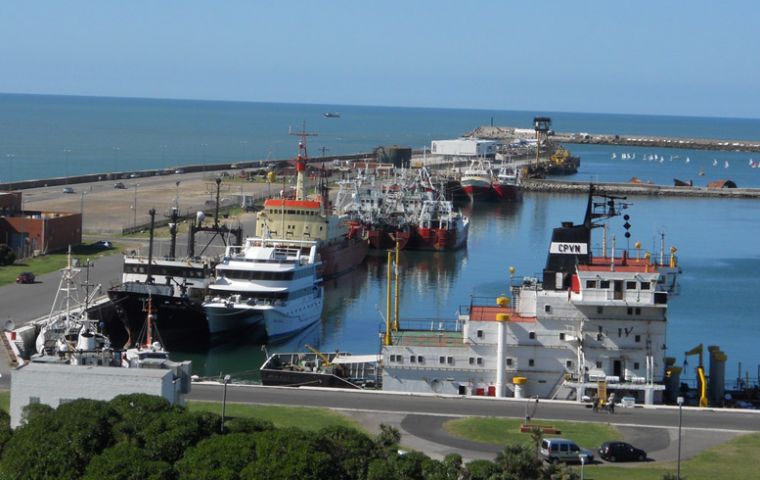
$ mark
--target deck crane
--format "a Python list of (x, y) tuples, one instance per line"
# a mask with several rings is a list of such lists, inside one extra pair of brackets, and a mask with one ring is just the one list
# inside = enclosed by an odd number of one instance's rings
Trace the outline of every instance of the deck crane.
[(698, 365), (696, 369), (697, 379), (697, 389), (699, 396), (699, 407), (708, 407), (707, 390), (707, 385), (703, 363), (703, 344), (700, 344), (685, 352), (684, 357), (684, 369), (688, 364), (687, 358), (692, 355), (698, 355)]

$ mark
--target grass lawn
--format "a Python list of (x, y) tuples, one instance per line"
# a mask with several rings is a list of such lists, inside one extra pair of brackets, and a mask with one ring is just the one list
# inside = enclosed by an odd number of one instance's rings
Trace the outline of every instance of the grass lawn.
[(8, 413), (9, 413), (10, 405), (10, 391), (0, 391), (0, 410), (2, 410)]
[[(27, 259), (22, 263), (0, 267), (0, 285), (14, 283), (18, 274), (27, 271), (33, 272), (37, 276), (59, 270), (65, 267), (67, 263), (67, 252), (62, 251)], [(86, 260), (119, 253), (121, 250), (119, 246), (115, 245), (110, 248), (100, 248), (93, 245), (81, 245), (76, 247), (72, 247), (72, 257), (78, 259), (83, 265)]]
[[(530, 433), (520, 433), (519, 428), (522, 423), (523, 419), (511, 419), (474, 417), (452, 420), (444, 424), (444, 429), (451, 434), (460, 437), (479, 442), (498, 445), (515, 444), (532, 445)], [(607, 424), (554, 421), (535, 419), (530, 424), (552, 426), (562, 432), (558, 435), (545, 435), (549, 437), (561, 437), (573, 440), (579, 445), (590, 449), (595, 448), (603, 442), (620, 438), (619, 432), (613, 427)]]
[[(283, 428), (290, 427), (296, 427), (304, 430), (315, 431), (328, 426), (338, 425), (366, 432), (359, 424), (340, 414), (327, 409), (302, 407), (291, 407), (239, 404), (227, 402), (225, 415), (229, 417), (242, 417), (255, 418), (271, 421), (277, 427)], [(221, 414), (221, 404), (217, 402), (209, 402), (189, 401), (186, 407), (191, 411), (206, 411)]]

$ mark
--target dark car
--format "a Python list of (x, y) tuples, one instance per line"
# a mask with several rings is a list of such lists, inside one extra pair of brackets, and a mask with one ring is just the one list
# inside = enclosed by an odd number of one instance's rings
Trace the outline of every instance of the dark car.
[(623, 442), (604, 442), (598, 450), (601, 458), (610, 462), (625, 461), (642, 461), (646, 460), (647, 456), (646, 452), (627, 443)]
[(34, 283), (35, 279), (35, 275), (31, 272), (23, 272), (18, 275), (16, 279), (16, 283), (21, 284), (29, 284)]
[(120, 182), (118, 182), (114, 184), (114, 188), (117, 189), (125, 189), (127, 188), (124, 183)]

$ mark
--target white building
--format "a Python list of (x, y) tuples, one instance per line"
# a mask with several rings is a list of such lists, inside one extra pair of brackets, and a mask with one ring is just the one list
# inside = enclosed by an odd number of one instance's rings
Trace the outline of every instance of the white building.
[(184, 405), (184, 395), (190, 391), (190, 362), (184, 362), (177, 367), (169, 369), (153, 368), (127, 368), (104, 366), (71, 365), (62, 363), (30, 362), (12, 372), (10, 409), (11, 427), (15, 428), (20, 425), (24, 407), (32, 403), (42, 403), (55, 408), (64, 403), (81, 398), (108, 401), (121, 394), (143, 393), (163, 397), (173, 404)]
[(461, 138), (452, 140), (435, 140), (431, 142), (430, 154), (450, 157), (476, 157), (480, 156), (491, 157), (495, 156), (498, 144), (497, 141), (472, 138)]

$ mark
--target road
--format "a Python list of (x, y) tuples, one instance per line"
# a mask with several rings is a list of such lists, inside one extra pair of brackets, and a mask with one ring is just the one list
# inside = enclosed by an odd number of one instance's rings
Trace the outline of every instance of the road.
[[(340, 411), (355, 419), (371, 432), (379, 432), (379, 423), (385, 423), (398, 427), (402, 434), (402, 445), (420, 450), (438, 459), (449, 453), (459, 453), (466, 459), (492, 459), (500, 451), (499, 447), (455, 438), (444, 431), (443, 424), (450, 419), (473, 416), (512, 418), (524, 418), (528, 401), (482, 397), (450, 397), (311, 389), (296, 389), (253, 386), (230, 385), (227, 394), (227, 402), (252, 404), (321, 407)], [(678, 409), (673, 407), (618, 409), (615, 414), (597, 413), (574, 402), (542, 401), (538, 403), (535, 416), (543, 422), (561, 420), (608, 423), (617, 427), (628, 441), (646, 449), (653, 461), (675, 461), (677, 452)], [(687, 407), (683, 409), (682, 458), (687, 459), (705, 449), (724, 442), (740, 434), (760, 431), (760, 416), (759, 412), (698, 409)], [(221, 401), (223, 386), (214, 384), (194, 384), (190, 400)]]

